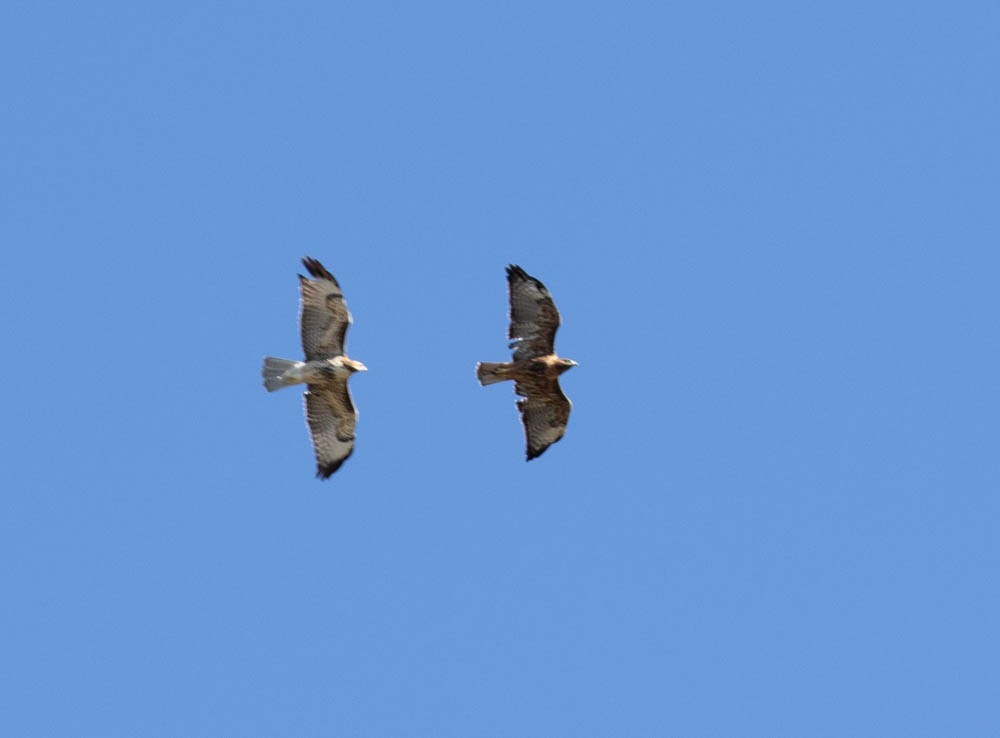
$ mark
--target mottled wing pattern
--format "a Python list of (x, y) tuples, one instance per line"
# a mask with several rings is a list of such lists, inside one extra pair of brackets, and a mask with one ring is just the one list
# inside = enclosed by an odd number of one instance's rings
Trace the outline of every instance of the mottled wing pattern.
[(330, 477), (352, 453), (354, 448), (357, 413), (353, 405), (347, 385), (346, 377), (337, 377), (322, 385), (312, 384), (305, 394), (306, 416), (311, 435), (317, 463), (317, 476), (324, 479)]
[(328, 272), (319, 261), (307, 257), (302, 260), (305, 267), (315, 279), (310, 279), (299, 275), (301, 296), (300, 326), (303, 349), (307, 360), (322, 359), (344, 354), (346, 333), (351, 319), (340, 287), (333, 275)]
[(545, 286), (516, 265), (509, 265), (507, 270), (510, 304), (510, 319), (509, 336), (514, 360), (518, 361), (554, 353), (554, 343), (556, 332), (560, 324), (560, 317), (553, 300)]
[(557, 379), (538, 378), (520, 378), (516, 383), (515, 392), (523, 397), (517, 403), (525, 431), (527, 446), (527, 460), (531, 460), (541, 455), (549, 446), (562, 438), (566, 430), (571, 408), (571, 402), (563, 393)]

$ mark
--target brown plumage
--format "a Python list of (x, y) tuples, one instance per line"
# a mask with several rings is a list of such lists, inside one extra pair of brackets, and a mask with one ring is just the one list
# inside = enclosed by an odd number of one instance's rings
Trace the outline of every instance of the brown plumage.
[(557, 357), (553, 343), (560, 323), (560, 316), (551, 296), (543, 284), (516, 265), (509, 265), (507, 271), (510, 305), (510, 324), (508, 336), (513, 353), (513, 361), (508, 363), (480, 362), (477, 366), (477, 376), (482, 386), (512, 379), (515, 383), (515, 393), (521, 397), (517, 402), (526, 436), (526, 456), (529, 461), (539, 456), (552, 444), (560, 440), (565, 432), (572, 404), (561, 390), (558, 379), (560, 375), (577, 364), (571, 360)]
[(346, 381), (354, 372), (367, 370), (362, 363), (348, 358), (345, 354), (346, 333), (351, 320), (341, 289), (335, 278), (316, 260), (308, 257), (301, 260), (313, 279), (300, 276), (300, 323), (301, 339), (306, 362), (266, 357), (263, 366), (264, 385), (269, 392), (295, 384), (308, 384), (308, 389), (304, 396), (307, 422), (309, 427), (317, 463), (317, 477), (329, 478), (353, 452), (358, 414), (353, 404)]

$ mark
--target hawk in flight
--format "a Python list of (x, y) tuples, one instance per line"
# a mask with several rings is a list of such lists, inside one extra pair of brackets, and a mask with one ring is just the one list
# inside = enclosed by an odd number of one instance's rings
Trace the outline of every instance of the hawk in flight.
[(526, 436), (528, 461), (540, 456), (549, 446), (564, 437), (572, 403), (561, 391), (558, 379), (561, 374), (578, 364), (573, 360), (557, 357), (554, 347), (555, 334), (560, 324), (560, 317), (553, 300), (545, 286), (518, 266), (507, 266), (510, 308), (509, 347), (513, 349), (513, 361), (509, 363), (480, 362), (475, 369), (481, 386), (508, 380), (515, 381), (515, 393), (521, 397), (517, 402)]
[(306, 384), (308, 388), (304, 395), (306, 416), (317, 461), (317, 477), (326, 479), (336, 472), (353, 451), (358, 413), (353, 405), (347, 384), (348, 378), (355, 372), (368, 370), (361, 362), (350, 359), (345, 355), (345, 339), (348, 326), (352, 322), (339, 284), (318, 260), (307, 257), (301, 261), (314, 280), (299, 275), (301, 298), (300, 321), (301, 337), (305, 358), (304, 362), (265, 356), (262, 370), (264, 385), (269, 392), (295, 384)]

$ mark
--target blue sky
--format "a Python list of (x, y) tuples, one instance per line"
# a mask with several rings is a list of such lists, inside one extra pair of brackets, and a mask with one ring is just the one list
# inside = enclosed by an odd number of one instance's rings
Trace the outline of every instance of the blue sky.
[[(994, 3), (182, 3), (85, 5), (48, 2), (2, 10), (0, 281), (5, 327), (0, 695), (5, 731), (18, 736), (987, 736), (1000, 732), (998, 391), (998, 225), (1000, 12)], [(360, 415), (356, 454), (329, 482), (316, 481), (297, 389), (268, 395), (259, 384), (262, 355), (297, 356), (297, 271), (308, 253), (339, 277), (355, 319), (348, 350), (371, 370), (351, 380)], [(506, 358), (506, 264), (514, 262), (547, 283), (564, 316), (557, 349), (580, 363), (562, 382), (575, 407), (566, 438), (529, 465), (509, 386), (478, 387), (474, 362)]]

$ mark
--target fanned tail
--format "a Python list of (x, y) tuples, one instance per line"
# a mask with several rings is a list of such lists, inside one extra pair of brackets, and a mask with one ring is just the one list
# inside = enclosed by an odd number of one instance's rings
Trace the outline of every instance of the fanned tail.
[(285, 372), (290, 369), (299, 365), (301, 362), (267, 356), (264, 360), (262, 371), (263, 382), (266, 389), (271, 392), (284, 387), (299, 383), (298, 381), (287, 380), (284, 376)]
[(504, 381), (511, 378), (506, 374), (510, 364), (487, 362), (479, 362), (476, 367), (477, 377), (481, 385), (485, 386)]

